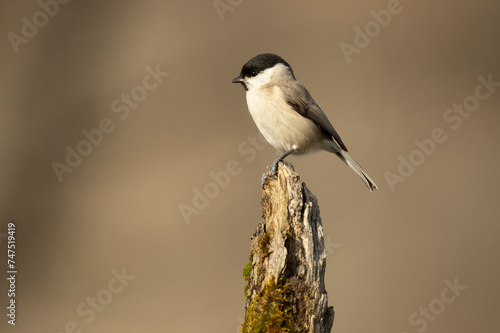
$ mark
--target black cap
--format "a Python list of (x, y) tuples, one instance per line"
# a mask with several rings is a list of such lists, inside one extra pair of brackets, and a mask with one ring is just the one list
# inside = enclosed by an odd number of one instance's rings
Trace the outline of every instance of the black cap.
[(247, 62), (243, 67), (241, 71), (241, 78), (252, 77), (257, 75), (266, 69), (271, 68), (280, 63), (286, 66), (292, 71), (290, 66), (284, 59), (279, 56), (275, 54), (267, 53), (263, 53), (265, 54), (260, 54), (254, 57)]

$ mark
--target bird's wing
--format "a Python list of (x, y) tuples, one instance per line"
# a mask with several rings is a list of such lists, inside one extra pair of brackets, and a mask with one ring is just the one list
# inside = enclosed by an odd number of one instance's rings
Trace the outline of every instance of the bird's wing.
[(289, 81), (286, 83), (282, 83), (280, 86), (285, 96), (287, 103), (297, 112), (303, 116), (310, 119), (319, 125), (324, 131), (332, 136), (339, 146), (347, 152), (347, 148), (337, 132), (319, 106), (318, 106), (309, 93), (306, 88), (297, 81)]

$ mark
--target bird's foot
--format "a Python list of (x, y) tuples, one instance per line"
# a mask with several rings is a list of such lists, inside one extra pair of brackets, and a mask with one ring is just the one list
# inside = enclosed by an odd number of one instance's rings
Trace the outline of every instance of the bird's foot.
[(261, 180), (261, 184), (263, 188), (264, 186), (266, 181), (269, 176), (269, 172), (271, 171), (271, 177), (276, 177), (279, 165), (280, 162), (292, 168), (293, 170), (293, 168), (292, 164), (287, 161), (278, 158), (269, 166), (268, 166), (263, 174)]

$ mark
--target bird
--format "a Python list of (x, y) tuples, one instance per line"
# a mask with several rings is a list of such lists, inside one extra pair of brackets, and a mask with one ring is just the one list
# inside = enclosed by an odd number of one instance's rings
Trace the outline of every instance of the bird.
[(297, 80), (291, 67), (282, 57), (271, 53), (263, 53), (252, 58), (243, 65), (239, 76), (233, 79), (232, 83), (241, 83), (246, 91), (246, 99), (249, 112), (259, 130), (265, 138), (277, 151), (280, 155), (266, 170), (261, 178), (263, 187), (271, 170), (273, 178), (276, 174), (279, 162), (286, 163), (285, 158), (290, 155), (303, 155), (323, 150), (335, 154), (357, 174), (371, 191), (377, 190), (377, 186), (363, 169), (348, 153), (348, 149), (322, 110), (314, 100), (306, 88)]

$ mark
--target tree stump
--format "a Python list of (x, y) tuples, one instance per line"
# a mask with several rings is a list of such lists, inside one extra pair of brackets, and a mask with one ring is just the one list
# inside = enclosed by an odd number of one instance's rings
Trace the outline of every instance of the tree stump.
[(326, 264), (326, 254), (323, 236), (323, 229), (316, 197), (309, 191), (291, 165), (280, 163), (276, 177), (268, 177), (261, 196), (261, 203), (264, 220), (260, 222), (252, 238), (250, 260), (244, 269), (243, 274), (248, 284), (245, 288), (246, 303), (245, 312), (245, 320), (241, 329), (242, 333), (273, 332), (294, 332), (329, 333), (333, 324), (334, 314), (333, 307), (328, 307), (328, 298), (324, 284), (324, 279)]

